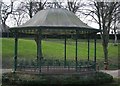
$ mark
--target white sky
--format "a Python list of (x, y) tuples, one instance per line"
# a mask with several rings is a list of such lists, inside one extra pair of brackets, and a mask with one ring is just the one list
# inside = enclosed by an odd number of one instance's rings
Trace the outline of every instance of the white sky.
[[(98, 24), (89, 21), (85, 21), (85, 19), (80, 17), (81, 20), (90, 26), (94, 28), (97, 28), (97, 29), (99, 28)], [(9, 27), (14, 27), (15, 26), (15, 23), (14, 23), (15, 21), (14, 20), (11, 20), (10, 16), (8, 18), (6, 22), (6, 23)], [(16, 2), (15, 4), (16, 7), (19, 4), (19, 2), (24, 0), (12, 0)], [(11, 0), (1, 0), (4, 1), (6, 4), (10, 4), (10, 2)], [(40, 1), (40, 0), (33, 0), (33, 1)], [(65, 1), (65, 0), (58, 0), (62, 2), (62, 1)], [(52, 1), (50, 0), (50, 1)], [(49, 1), (49, 0), (48, 0)], [(54, 0), (55, 1), (55, 0)], [(78, 16), (79, 17), (79, 16)]]

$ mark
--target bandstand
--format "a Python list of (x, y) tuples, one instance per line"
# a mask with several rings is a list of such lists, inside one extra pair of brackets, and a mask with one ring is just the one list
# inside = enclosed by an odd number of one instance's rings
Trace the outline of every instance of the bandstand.
[[(10, 28), (10, 30), (14, 35), (15, 40), (14, 62), (14, 72), (15, 72), (20, 68), (22, 69), (23, 67), (19, 65), (18, 67), (18, 43), (19, 35), (22, 34), (30, 34), (29, 36), (33, 35), (37, 45), (37, 66), (35, 67), (31, 66), (31, 67), (26, 68), (27, 70), (32, 69), (30, 70), (34, 69), (34, 71), (38, 71), (40, 73), (52, 73), (53, 70), (56, 71), (55, 73), (59, 73), (57, 72), (63, 73), (71, 73), (85, 71), (94, 71), (92, 70), (96, 71), (96, 34), (101, 31), (100, 30), (93, 28), (89, 26), (84, 23), (73, 13), (65, 9), (61, 8), (49, 8), (51, 9), (42, 10), (40, 11), (36, 14), (32, 18), (22, 25), (18, 27), (14, 27)], [(59, 61), (59, 65), (53, 65), (47, 64), (47, 65), (43, 63), (44, 59), (44, 58), (42, 55), (42, 46), (41, 42), (44, 37), (42, 37), (47, 35), (51, 35), (49, 36), (55, 35), (59, 36), (62, 35), (64, 40), (64, 61), (62, 65)], [(83, 34), (85, 35), (87, 40), (88, 54), (87, 60), (85, 64), (83, 66), (78, 60), (78, 40), (81, 34), (82, 36)], [(66, 53), (66, 44), (68, 36), (69, 35), (74, 35), (75, 43), (75, 64), (72, 66), (68, 65)], [(90, 61), (90, 37), (91, 35), (94, 36), (94, 57), (93, 61)]]

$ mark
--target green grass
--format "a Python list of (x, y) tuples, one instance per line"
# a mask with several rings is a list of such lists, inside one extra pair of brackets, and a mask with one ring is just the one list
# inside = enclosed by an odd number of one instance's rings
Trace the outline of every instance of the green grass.
[[(56, 41), (58, 40), (49, 40), (47, 41), (43, 40), (42, 43), (42, 47), (43, 57), (45, 58), (49, 58), (64, 59), (64, 41), (62, 40)], [(19, 39), (18, 56), (20, 58), (27, 58), (31, 59), (36, 58), (36, 44), (34, 40), (20, 39)], [(5, 58), (9, 58), (9, 59), (14, 57), (14, 39), (10, 38), (9, 39), (5, 38), (2, 38), (2, 55), (3, 59)], [(78, 59), (87, 59), (87, 42), (78, 42)], [(75, 42), (72, 40), (68, 40), (67, 43), (67, 59), (75, 59)], [(113, 46), (113, 44), (111, 43), (109, 43), (108, 52), (109, 50), (109, 58), (117, 58), (118, 56), (118, 48), (117, 46)], [(103, 57), (103, 50), (102, 45), (99, 41), (97, 44), (97, 59), (103, 59), (104, 55)], [(94, 44), (95, 43), (91, 42), (90, 47), (90, 58), (93, 59), (94, 55)], [(79, 41), (81, 41), (80, 39)]]
[[(42, 47), (43, 57), (46, 59), (52, 59), (56, 60), (54, 59), (64, 60), (64, 41), (61, 39), (47, 39), (42, 41)], [(18, 59), (27, 59), (27, 61), (31, 61), (32, 58), (32, 60), (34, 59), (35, 61), (36, 57), (36, 53), (37, 55), (36, 48), (36, 44), (34, 40), (23, 39), (19, 39), (18, 50)], [(12, 38), (2, 38), (2, 56), (3, 62), (6, 66), (10, 65), (14, 65), (11, 63), (13, 63), (14, 51), (14, 39)], [(114, 46), (113, 43), (109, 43), (108, 49), (109, 55), (108, 54), (109, 58), (109, 63), (110, 63), (109, 65), (111, 69), (115, 69), (118, 68), (118, 46)], [(78, 44), (78, 60), (86, 60), (87, 58), (87, 44), (86, 40), (77, 40), (79, 41)], [(74, 60), (75, 62), (75, 40), (69, 39), (67, 41), (67, 60)], [(97, 45), (97, 61), (99, 64), (100, 69), (103, 68), (104, 64), (103, 65), (104, 59), (103, 50), (102, 45), (100, 41), (101, 40), (98, 40)], [(94, 58), (94, 44), (93, 40), (91, 40), (90, 45), (90, 59), (93, 60)]]

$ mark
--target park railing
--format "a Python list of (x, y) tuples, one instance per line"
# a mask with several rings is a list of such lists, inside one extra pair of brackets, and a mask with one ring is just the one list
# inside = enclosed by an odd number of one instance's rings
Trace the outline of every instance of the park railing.
[[(49, 59), (45, 60), (47, 59), (42, 59), (40, 64), (41, 66), (42, 71), (49, 72), (52, 70), (53, 71), (59, 71), (57, 72), (64, 71), (72, 71), (76, 70), (76, 65), (75, 61), (71, 60), (67, 60), (66, 63), (66, 65), (64, 65), (64, 61), (62, 60), (53, 60)], [(27, 71), (29, 70), (30, 71), (38, 71), (39, 69), (39, 63), (38, 65), (37, 60), (26, 60), (20, 59), (22, 60), (18, 60), (17, 68), (20, 72), (20, 70), (24, 71), (28, 70)], [(97, 64), (93, 61), (78, 61), (77, 66), (77, 71), (81, 72), (88, 71), (93, 71), (97, 68), (96, 67), (95, 65)]]

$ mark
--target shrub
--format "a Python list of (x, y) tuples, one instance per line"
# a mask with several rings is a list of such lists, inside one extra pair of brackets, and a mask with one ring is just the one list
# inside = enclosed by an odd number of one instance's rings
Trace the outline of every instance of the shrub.
[(55, 84), (61, 86), (61, 85), (72, 84), (79, 84), (81, 86), (93, 86), (100, 85), (102, 82), (102, 84), (112, 82), (113, 78), (113, 77), (108, 74), (101, 72), (97, 72), (96, 74), (90, 75), (84, 75), (86, 76), (82, 75), (82, 76), (78, 74), (74, 75), (76, 74), (70, 75), (44, 75), (46, 74), (42, 75), (32, 75), (28, 74), (30, 75), (24, 74), (3, 74), (3, 84), (8, 84), (8, 82), (11, 86), (11, 84), (14, 85), (31, 86), (44, 85), (42, 84), (49, 85)]

